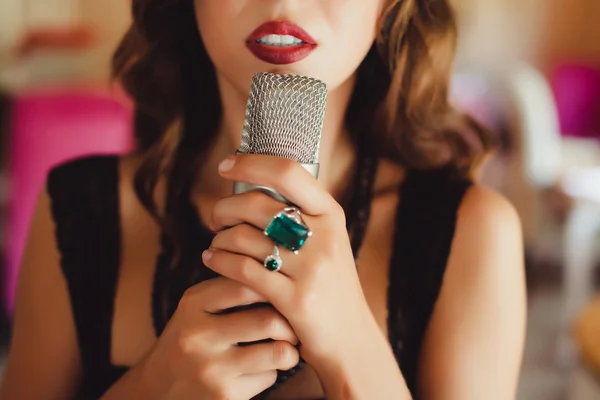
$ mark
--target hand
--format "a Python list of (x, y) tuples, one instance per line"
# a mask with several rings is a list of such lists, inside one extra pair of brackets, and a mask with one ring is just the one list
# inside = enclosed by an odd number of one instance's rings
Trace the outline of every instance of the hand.
[(235, 165), (229, 170), (220, 170), (223, 177), (230, 180), (262, 185), (273, 188), (302, 210), (303, 219), (313, 233), (296, 255), (280, 246), (283, 267), (279, 273), (270, 272), (263, 265), (264, 259), (273, 252), (273, 242), (262, 233), (274, 216), (286, 206), (264, 194), (256, 191), (228, 197), (217, 202), (212, 213), (211, 228), (219, 232), (203, 257), (205, 265), (218, 273), (251, 288), (262, 295), (289, 320), (301, 343), (301, 353), (310, 365), (325, 359), (327, 363), (360, 343), (383, 337), (368, 307), (360, 285), (346, 228), (344, 210), (313, 177), (297, 163), (281, 158), (256, 155), (239, 155), (226, 160), (235, 160)]
[[(166, 365), (171, 377), (167, 399), (218, 399), (247, 400), (267, 389), (276, 381), (277, 371), (292, 369), (300, 360), (296, 346), (298, 341), (288, 322), (271, 305), (227, 314), (220, 312), (236, 307), (249, 304), (267, 302), (263, 296), (237, 282), (221, 277), (198, 284), (186, 291), (174, 315), (149, 358), (149, 364), (162, 368)], [(237, 344), (262, 341), (273, 338), (272, 342), (241, 346)]]

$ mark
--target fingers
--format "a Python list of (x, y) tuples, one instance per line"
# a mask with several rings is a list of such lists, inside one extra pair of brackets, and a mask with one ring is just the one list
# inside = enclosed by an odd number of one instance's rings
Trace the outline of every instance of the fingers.
[(183, 297), (182, 301), (191, 303), (192, 313), (201, 310), (211, 313), (218, 313), (231, 308), (257, 303), (264, 303), (269, 302), (265, 296), (238, 282), (227, 278), (221, 277), (209, 280), (196, 285), (187, 290)]
[(263, 232), (247, 224), (242, 224), (219, 232), (214, 238), (211, 244), (211, 249), (215, 249), (241, 255), (245, 255), (254, 259), (261, 264), (267, 256), (273, 253), (274, 242), (266, 236)]
[[(267, 186), (276, 190), (285, 198), (303, 210), (305, 214), (317, 216), (324, 215), (339, 207), (335, 201), (314, 177), (298, 163), (284, 158), (259, 155), (237, 155), (227, 159), (220, 165), (219, 172), (224, 178), (234, 181), (245, 182), (257, 185)], [(230, 169), (221, 168), (229, 163)]]
[(284, 275), (284, 270), (278, 273), (271, 272), (265, 268), (263, 264), (249, 257), (216, 249), (211, 249), (203, 253), (203, 261), (206, 266), (212, 270), (223, 276), (240, 283), (265, 296), (270, 303), (277, 305), (277, 301), (292, 290), (292, 283), (287, 276)]
[(274, 216), (280, 211), (288, 206), (259, 191), (251, 191), (242, 194), (234, 195), (221, 199), (216, 203), (211, 216), (211, 229), (217, 231), (233, 226), (244, 223), (249, 224), (261, 230), (265, 230)]
[(287, 320), (271, 306), (259, 306), (259, 307), (237, 312), (231, 314), (216, 316), (217, 320), (218, 331), (222, 333), (223, 340), (234, 345), (241, 343), (250, 343), (262, 341), (269, 339), (288, 342), (292, 345), (298, 344), (298, 340), (295, 333)]
[[(268, 371), (245, 375), (229, 377), (223, 381), (221, 371), (214, 374), (217, 376), (209, 378), (207, 382), (198, 387), (193, 383), (185, 382), (179, 383), (178, 388), (170, 393), (169, 399), (205, 399), (209, 398), (214, 399), (243, 400), (251, 399), (271, 387), (277, 380), (277, 370)], [(208, 387), (210, 391), (210, 397), (206, 389), (203, 387)], [(229, 365), (228, 370), (237, 367)]]
[(238, 384), (245, 394), (250, 394), (250, 398), (253, 398), (259, 394), (263, 392), (269, 388), (274, 385), (277, 379), (277, 371), (271, 370), (263, 373), (248, 375), (243, 375), (236, 379), (236, 384)]
[(299, 362), (300, 358), (298, 350), (293, 346), (287, 342), (281, 341), (276, 341), (272, 342), (256, 344), (245, 347), (239, 347), (231, 349), (229, 361), (240, 371), (242, 375), (250, 374), (252, 375), (258, 373), (276, 370), (288, 370), (294, 368)]

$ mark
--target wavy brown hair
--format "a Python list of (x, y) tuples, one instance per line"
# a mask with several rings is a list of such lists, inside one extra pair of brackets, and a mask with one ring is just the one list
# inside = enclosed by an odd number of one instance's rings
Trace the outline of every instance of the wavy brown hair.
[[(136, 192), (142, 203), (160, 221), (176, 243), (183, 239), (178, 205), (189, 195), (190, 187), (196, 176), (202, 156), (215, 136), (221, 115), (221, 108), (214, 67), (200, 39), (192, 0), (133, 0), (133, 22), (114, 55), (112, 71), (135, 101), (135, 130), (137, 149), (144, 158), (135, 177)], [(467, 175), (491, 146), (485, 131), (470, 118), (455, 111), (448, 102), (448, 87), (452, 70), (456, 38), (456, 21), (448, 0), (389, 0), (385, 7), (376, 41), (358, 70), (356, 87), (347, 112), (347, 126), (356, 142), (368, 135), (368, 143), (378, 155), (391, 159), (409, 168), (424, 169), (447, 165), (463, 176)], [(154, 199), (154, 190), (159, 179), (167, 176), (167, 208), (160, 216)]]

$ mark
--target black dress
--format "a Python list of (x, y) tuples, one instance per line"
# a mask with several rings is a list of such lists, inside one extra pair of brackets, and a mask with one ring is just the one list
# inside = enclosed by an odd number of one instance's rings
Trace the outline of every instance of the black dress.
[[(98, 399), (128, 370), (110, 363), (111, 329), (120, 258), (120, 235), (118, 158), (114, 156), (98, 156), (75, 160), (56, 167), (49, 174), (47, 187), (52, 203), (52, 211), (61, 258), (62, 271), (67, 282), (83, 365), (83, 374), (78, 399)], [(395, 217), (396, 224), (390, 270), (388, 296), (388, 324), (389, 340), (408, 386), (416, 399), (415, 390), (421, 344), (441, 287), (455, 230), (457, 211), (463, 197), (471, 182), (453, 178), (453, 174), (446, 168), (432, 171), (409, 171), (400, 189), (400, 198)], [(200, 229), (203, 234), (195, 238), (200, 253), (209, 246), (212, 238), (208, 231)], [(160, 327), (157, 307), (152, 307), (158, 335)]]

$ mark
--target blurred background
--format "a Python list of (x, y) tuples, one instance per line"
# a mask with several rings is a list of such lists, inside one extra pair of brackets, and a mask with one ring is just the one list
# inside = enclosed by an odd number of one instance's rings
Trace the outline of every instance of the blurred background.
[[(600, 198), (600, 0), (453, 0), (460, 19), (459, 52), (452, 84), (452, 101), (491, 129), (500, 145), (481, 170), (479, 180), (506, 195), (516, 205), (524, 224), (529, 292), (528, 334), (518, 400), (600, 399)], [(123, 0), (1, 0), (0, 5), (0, 230), (2, 321), (0, 330), (2, 349), (6, 349), (16, 276), (32, 207), (49, 168), (66, 159), (83, 154), (124, 152), (131, 149), (130, 105), (117, 86), (109, 84), (109, 58), (129, 22), (130, 2)]]

